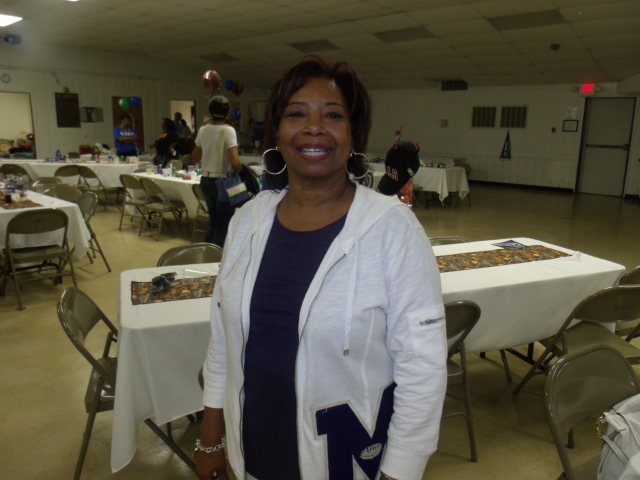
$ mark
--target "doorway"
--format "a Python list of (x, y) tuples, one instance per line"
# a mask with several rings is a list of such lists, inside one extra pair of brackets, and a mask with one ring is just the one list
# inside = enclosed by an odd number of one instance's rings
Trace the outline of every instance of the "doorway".
[[(121, 124), (120, 117), (123, 113), (127, 113), (133, 117), (133, 128), (138, 132), (138, 139), (136, 143), (138, 150), (145, 151), (144, 119), (143, 110), (143, 102), (141, 98), (140, 102), (140, 106), (136, 108), (132, 107), (126, 110), (120, 106), (119, 102), (122, 97), (112, 97), (113, 124), (114, 128)], [(115, 148), (115, 144), (109, 144), (109, 148)], [(115, 142), (112, 138), (110, 142)]]
[(624, 188), (635, 109), (636, 98), (590, 98), (586, 101), (581, 155), (576, 190), (581, 193), (586, 193), (621, 197), (624, 193)]
[(8, 157), (13, 154), (17, 158), (36, 158), (36, 150), (33, 121), (31, 98), (29, 93), (4, 92), (0, 92), (0, 104), (2, 107), (0, 110), (0, 140), (0, 157)]
[(196, 120), (196, 102), (192, 100), (171, 100), (170, 103), (171, 119), (174, 120), (176, 113), (181, 113), (182, 117), (186, 122), (191, 131), (192, 132), (196, 132), (197, 123)]

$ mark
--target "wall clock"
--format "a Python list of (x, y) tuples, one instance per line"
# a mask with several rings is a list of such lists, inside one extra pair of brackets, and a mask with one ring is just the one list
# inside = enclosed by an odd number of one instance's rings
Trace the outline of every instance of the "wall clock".
[(0, 78), (0, 80), (4, 83), (10, 83), (11, 79), (10, 75), (6, 74), (2, 74)]

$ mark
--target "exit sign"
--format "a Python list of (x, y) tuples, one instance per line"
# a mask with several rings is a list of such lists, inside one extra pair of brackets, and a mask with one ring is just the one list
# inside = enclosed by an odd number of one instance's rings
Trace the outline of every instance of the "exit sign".
[(591, 96), (595, 95), (596, 85), (592, 83), (584, 83), (586, 84), (581, 84), (580, 89), (580, 95), (587, 96)]

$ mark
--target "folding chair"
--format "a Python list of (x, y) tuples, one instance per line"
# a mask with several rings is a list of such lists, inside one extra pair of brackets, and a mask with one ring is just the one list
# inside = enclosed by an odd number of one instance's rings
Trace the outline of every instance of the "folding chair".
[[(540, 341), (546, 348), (513, 392), (515, 396), (535, 374), (548, 372), (548, 363), (555, 357), (560, 357), (578, 350), (600, 344), (607, 345), (617, 350), (632, 364), (640, 364), (640, 350), (614, 333), (604, 328), (600, 324), (628, 321), (640, 318), (640, 285), (607, 287), (591, 295), (579, 303), (570, 314), (554, 336)], [(569, 327), (573, 320), (583, 320), (570, 328)]]
[[(143, 210), (147, 223), (152, 224), (156, 224), (153, 218), (159, 218), (158, 231), (156, 237), (156, 241), (158, 241), (164, 218), (164, 214), (170, 212), (174, 217), (180, 227), (182, 224), (182, 214), (186, 212), (187, 221), (188, 223), (188, 209), (182, 201), (170, 200), (159, 185), (152, 180), (147, 178), (140, 178), (141, 184), (147, 196), (147, 202), (144, 207)], [(145, 222), (141, 222), (139, 233), (140, 237)], [(168, 223), (167, 225), (171, 231), (171, 227)]]
[(82, 194), (82, 191), (77, 187), (73, 185), (59, 183), (61, 184), (52, 184), (46, 185), (43, 191), (43, 194), (51, 197), (66, 201), (72, 203), (76, 203)]
[[(110, 200), (109, 194), (114, 192), (118, 195), (114, 202), (118, 210), (120, 207), (118, 203), (119, 199), (119, 192), (117, 187), (107, 189), (101, 181), (97, 174), (90, 168), (85, 166), (80, 166), (79, 169), (82, 181), (81, 188), (84, 191), (91, 191), (97, 194), (98, 198), (104, 209), (107, 210), (106, 202)], [(100, 200), (99, 195), (101, 191), (104, 196), (104, 201)]]
[[(134, 175), (122, 174), (120, 178), (121, 183), (125, 191), (125, 196), (121, 213), (119, 228), (121, 230), (123, 218), (129, 215), (131, 223), (134, 218), (139, 218), (144, 222), (144, 214), (143, 209), (147, 202), (146, 194), (139, 180)], [(135, 208), (140, 214), (139, 216), (127, 212), (127, 207)]]
[[(197, 224), (199, 220), (204, 221), (208, 224), (210, 219), (209, 214), (204, 195), (201, 188), (199, 184), (193, 184), (192, 189), (193, 193), (196, 198), (198, 205), (195, 218), (193, 230), (191, 238), (191, 243), (193, 244), (195, 237), (196, 232), (206, 233), (206, 230), (197, 229)], [(203, 212), (202, 214), (199, 212)]]
[[(2, 286), (0, 293), (5, 294), (7, 282), (10, 278), (15, 286), (20, 310), (24, 310), (20, 290), (24, 283), (45, 278), (54, 278), (54, 284), (62, 282), (62, 276), (67, 275), (72, 277), (73, 283), (77, 286), (70, 250), (67, 239), (68, 219), (67, 215), (62, 211), (54, 209), (37, 209), (20, 213), (10, 220), (7, 226), (5, 249), (0, 255), (3, 266)], [(44, 246), (18, 248), (14, 247), (15, 235), (39, 235), (54, 234), (62, 229), (61, 241)], [(32, 273), (36, 271), (41, 274), (34, 278), (20, 279), (23, 275)], [(64, 272), (64, 267), (68, 263), (70, 267), (70, 272)], [(54, 269), (54, 273), (42, 274), (43, 271)], [(58, 260), (57, 264), (50, 262), (53, 260)]]
[[(90, 220), (94, 216), (98, 201), (97, 194), (93, 192), (84, 192), (76, 202), (81, 210), (85, 223), (90, 234), (90, 239), (89, 243), (91, 251), (93, 254), (93, 258), (97, 258), (96, 253), (100, 254), (109, 272), (111, 272), (111, 269), (97, 239), (97, 237), (90, 224)], [(93, 263), (93, 259), (91, 258), (91, 254), (87, 251), (87, 255), (91, 263)]]
[[(640, 324), (637, 320), (626, 324), (620, 324), (616, 325), (616, 334), (625, 338), (626, 341), (630, 341), (640, 335)], [(640, 285), (640, 265), (622, 275), (618, 282), (618, 285)]]
[(80, 185), (81, 183), (80, 171), (78, 165), (65, 165), (58, 168), (53, 176), (60, 178), (70, 178), (77, 177), (77, 185)]
[[(73, 344), (93, 368), (90, 377), (85, 398), (85, 408), (88, 416), (81, 447), (73, 479), (79, 480), (88, 448), (96, 413), (113, 410), (114, 404), (117, 373), (117, 357), (109, 357), (111, 344), (117, 341), (118, 330), (95, 303), (85, 294), (77, 288), (69, 287), (63, 293), (57, 305), (57, 314), (63, 329)], [(108, 332), (102, 356), (97, 360), (85, 345), (85, 340), (95, 326), (101, 322), (107, 327)], [(185, 452), (152, 421), (148, 419), (144, 422), (166, 444), (195, 472), (195, 465)]]
[(1, 167), (1, 172), (5, 178), (12, 173), (16, 179), (18, 175), (21, 175), (25, 184), (25, 185), (29, 185), (32, 180), (27, 170), (23, 167), (19, 165), (15, 164), (8, 164), (4, 163)]
[(180, 159), (175, 159), (168, 162), (165, 168), (171, 170), (173, 166), (174, 168), (175, 166), (176, 171), (184, 169), (183, 168), (183, 163)]
[(198, 243), (190, 245), (175, 247), (168, 250), (160, 257), (157, 263), (157, 267), (194, 264), (213, 263), (221, 262), (223, 250), (219, 246), (209, 243)]
[(558, 477), (570, 480), (595, 479), (600, 461), (600, 455), (574, 469), (572, 465), (564, 443), (565, 435), (569, 432), (569, 446), (573, 449), (573, 427), (588, 417), (605, 412), (618, 403), (640, 392), (640, 385), (633, 369), (621, 354), (613, 348), (603, 345), (597, 345), (589, 348), (561, 357), (551, 369), (545, 383), (545, 407), (547, 419), (565, 474)]
[(53, 177), (40, 177), (39, 179), (31, 183), (31, 187), (30, 188), (31, 190), (35, 190), (38, 185), (46, 186), (49, 185), (57, 184), (61, 184), (63, 182), (59, 179), (61, 178)]
[[(471, 407), (468, 373), (464, 341), (476, 324), (482, 312), (476, 303), (469, 301), (460, 301), (445, 304), (447, 340), (455, 340), (448, 352), (447, 363), (447, 370), (448, 386), (461, 383), (463, 387), (465, 406), (465, 412), (459, 412), (443, 415), (442, 419), (454, 416), (463, 416), (467, 423), (471, 454), (471, 460), (477, 463), (477, 455)], [(457, 365), (451, 358), (456, 354), (460, 354), (461, 366)]]

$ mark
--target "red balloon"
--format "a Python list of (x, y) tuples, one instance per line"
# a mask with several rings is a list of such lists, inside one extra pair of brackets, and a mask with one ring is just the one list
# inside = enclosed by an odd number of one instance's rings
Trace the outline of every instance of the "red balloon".
[(232, 89), (232, 91), (235, 95), (239, 97), (243, 92), (244, 91), (244, 87), (243, 84), (234, 82)]
[(214, 70), (209, 70), (204, 73), (203, 78), (203, 85), (205, 89), (210, 96), (215, 96), (219, 88), (221, 81), (219, 74)]

